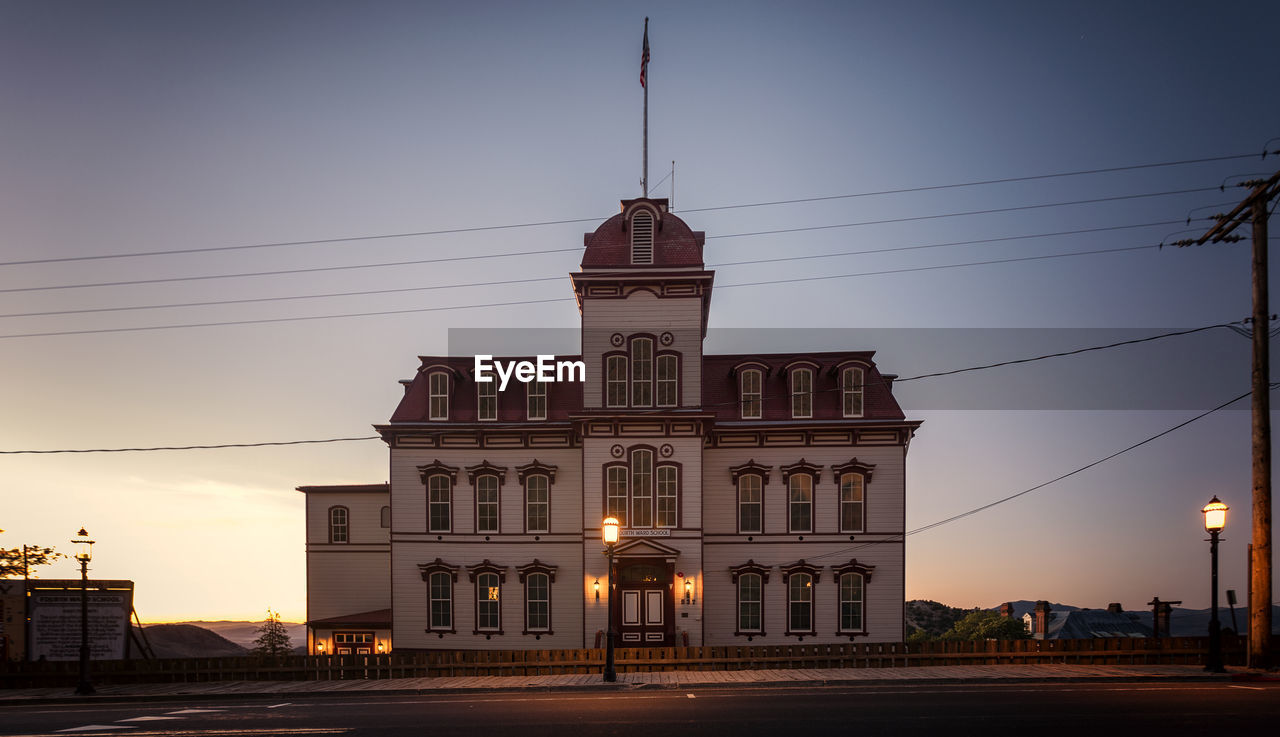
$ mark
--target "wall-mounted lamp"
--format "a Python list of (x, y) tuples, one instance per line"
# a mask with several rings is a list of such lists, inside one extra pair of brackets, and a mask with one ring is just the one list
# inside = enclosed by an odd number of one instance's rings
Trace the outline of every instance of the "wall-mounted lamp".
[(322, 641), (316, 643), (316, 649), (318, 654), (323, 655), (325, 650), (325, 645)]
[(377, 651), (380, 655), (381, 654), (385, 652), (385, 647), (384, 643), (380, 642), (377, 645)]
[(684, 603), (695, 604), (696, 600), (693, 594), (694, 588), (694, 584), (691, 578), (686, 578), (684, 582)]
[(600, 583), (598, 579), (596, 579), (593, 584), (593, 587), (596, 601), (599, 601), (600, 597)]

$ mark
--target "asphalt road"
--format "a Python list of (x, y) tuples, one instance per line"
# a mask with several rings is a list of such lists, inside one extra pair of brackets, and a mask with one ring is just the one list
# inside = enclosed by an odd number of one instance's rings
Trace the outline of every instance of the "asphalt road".
[(1280, 721), (1280, 683), (1234, 684), (1202, 683), (1017, 683), (1003, 684), (908, 685), (679, 690), (643, 688), (604, 692), (531, 692), (405, 696), (333, 695), (289, 702), (240, 698), (191, 702), (125, 702), (76, 705), (49, 704), (0, 707), (0, 735), (129, 735), (133, 737), (232, 737), (332, 735), (411, 735), (484, 737), (515, 734), (525, 737), (572, 735), (730, 735), (744, 737), (800, 734), (937, 735), (1069, 735), (1079, 737), (1085, 730), (1114, 735), (1223, 735), (1272, 732)]

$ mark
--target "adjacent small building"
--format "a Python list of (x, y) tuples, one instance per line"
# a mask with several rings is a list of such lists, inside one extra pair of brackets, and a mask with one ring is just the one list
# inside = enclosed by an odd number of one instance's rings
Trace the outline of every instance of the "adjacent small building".
[[(585, 236), (580, 270), (569, 276), (581, 315), (581, 351), (555, 361), (582, 368), (577, 377), (556, 381), (511, 379), (505, 389), (477, 374), (475, 356), (422, 356), (389, 422), (376, 426), (390, 450), (390, 482), (375, 486), (299, 486), (307, 498), (308, 620), (312, 653), (368, 642), (409, 650), (599, 647), (611, 612), (623, 646), (659, 646), (902, 641), (904, 634), (906, 452), (920, 422), (907, 419), (893, 395), (893, 375), (881, 372), (871, 350), (836, 350), (708, 355), (704, 351), (715, 274), (703, 263), (704, 236), (670, 211), (666, 199), (623, 199), (619, 213)], [(621, 521), (612, 592), (600, 529), (606, 516)], [(496, 358), (508, 367), (537, 356)]]

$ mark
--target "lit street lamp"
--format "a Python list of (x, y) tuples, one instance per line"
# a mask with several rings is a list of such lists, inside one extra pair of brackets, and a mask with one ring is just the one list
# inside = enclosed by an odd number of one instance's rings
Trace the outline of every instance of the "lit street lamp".
[(89, 539), (86, 529), (82, 527), (77, 534), (77, 538), (70, 541), (76, 545), (75, 559), (80, 563), (82, 576), (81, 587), (81, 641), (79, 653), (79, 681), (75, 693), (79, 695), (91, 695), (96, 692), (89, 679), (89, 667), (90, 655), (88, 631), (88, 580), (87, 576), (88, 564), (91, 560), (93, 540)]
[(614, 642), (615, 638), (613, 610), (614, 598), (614, 557), (615, 547), (619, 538), (619, 521), (613, 517), (603, 519), (602, 528), (602, 538), (607, 550), (608, 564), (607, 590), (608, 594), (608, 624), (606, 646), (606, 661), (603, 673), (603, 681), (608, 682), (616, 682), (617, 678), (614, 661)]
[(1210, 534), (1211, 564), (1211, 616), (1209, 626), (1209, 651), (1205, 668), (1207, 672), (1221, 673), (1225, 672), (1221, 643), (1221, 631), (1218, 616), (1218, 552), (1219, 534), (1225, 528), (1227, 507), (1215, 495), (1203, 509), (1205, 530)]

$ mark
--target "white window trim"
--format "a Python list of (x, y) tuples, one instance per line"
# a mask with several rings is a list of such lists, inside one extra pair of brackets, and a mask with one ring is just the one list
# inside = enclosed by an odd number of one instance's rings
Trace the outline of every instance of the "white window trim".
[[(807, 367), (793, 369), (790, 376), (791, 394), (791, 415), (793, 419), (808, 419), (813, 417), (813, 370)], [(797, 388), (802, 376), (807, 379), (808, 387), (802, 390)], [(797, 411), (797, 399), (803, 400), (804, 407), (801, 411)]]
[[(675, 407), (680, 404), (679, 389), (679, 369), (680, 363), (679, 356), (673, 353), (662, 353), (655, 358), (655, 390), (654, 397), (656, 407)], [(671, 400), (664, 402), (662, 398), (664, 385), (669, 385)], [(669, 364), (670, 372), (669, 377), (664, 378), (663, 367)]]
[[(764, 589), (763, 576), (757, 573), (741, 573), (738, 578), (737, 600), (738, 604), (736, 632), (742, 634), (753, 634), (763, 632), (764, 621), (763, 616), (763, 595)], [(755, 616), (757, 621), (757, 627), (743, 627), (743, 604), (756, 604)], [(743, 584), (748, 577), (756, 580), (756, 598), (749, 600), (743, 598)]]
[[(540, 420), (546, 420), (549, 412), (548, 399), (547, 384), (543, 382), (535, 381), (527, 384), (528, 390), (526, 405), (527, 419), (531, 421)], [(541, 412), (539, 413), (534, 411), (534, 400), (541, 400)]]
[[(762, 394), (763, 378), (763, 372), (759, 369), (751, 368), (742, 370), (740, 377), (740, 415), (742, 419), (761, 419), (763, 412), (763, 398)], [(747, 376), (754, 377), (754, 389), (749, 391), (747, 387)], [(753, 403), (756, 410), (754, 414), (748, 413), (748, 403)]]
[[(865, 370), (860, 367), (846, 367), (841, 373), (842, 382), (841, 403), (842, 415), (846, 418), (860, 418), (864, 416), (865, 410)], [(850, 412), (849, 407), (850, 400), (852, 396), (857, 396), (858, 412)]]
[[(794, 473), (789, 477), (787, 485), (788, 489), (788, 533), (812, 533), (814, 528), (814, 479), (810, 473)], [(797, 506), (808, 506), (808, 528), (801, 529), (794, 526), (795, 516), (794, 511)], [(795, 496), (795, 485), (801, 479), (808, 481), (808, 501), (796, 501)]]
[[(744, 473), (739, 476), (737, 485), (738, 501), (738, 517), (737, 524), (739, 534), (763, 534), (764, 527), (763, 504), (763, 491), (764, 485), (762, 476), (757, 473)], [(745, 529), (742, 524), (742, 509), (749, 504), (756, 507), (758, 511), (757, 515), (758, 523), (756, 529)], [(743, 482), (751, 478), (756, 487), (757, 502), (743, 502)]]
[[(838, 489), (839, 517), (840, 533), (863, 533), (866, 529), (866, 478), (864, 474), (853, 472), (846, 472), (840, 476)], [(845, 523), (844, 509), (846, 504), (857, 505), (861, 510), (860, 519), (862, 524), (858, 529), (846, 528)], [(857, 478), (859, 483), (860, 499), (855, 502), (845, 501), (844, 496), (846, 478)]]
[[(605, 394), (604, 398), (605, 406), (609, 408), (621, 408), (626, 407), (630, 398), (630, 390), (628, 380), (630, 359), (630, 355), (615, 354), (606, 357), (605, 366)], [(613, 393), (610, 388), (619, 386), (622, 399), (621, 404), (612, 400)], [(622, 368), (620, 377), (616, 378), (612, 375), (611, 366), (616, 360)]]
[[(528, 475), (525, 480), (525, 532), (530, 533), (549, 533), (550, 523), (550, 491), (551, 485), (549, 477), (542, 473)], [(541, 479), (545, 484), (544, 489), (545, 497), (544, 501), (538, 502), (531, 501), (529, 494), (533, 479)], [(542, 528), (536, 528), (530, 525), (530, 511), (535, 504), (545, 508), (544, 519), (546, 523)]]
[[(451, 532), (452, 522), (452, 482), (447, 474), (440, 473), (428, 475), (426, 483), (427, 493), (427, 522), (428, 532), (437, 533), (444, 533)], [(433, 527), (432, 507), (436, 505), (443, 505), (446, 511), (445, 518), (448, 524), (444, 528)], [(432, 482), (439, 478), (443, 484), (446, 497), (444, 501), (432, 501)]]
[[(498, 384), (495, 380), (487, 382), (476, 382), (477, 390), (477, 421), (496, 421), (498, 413)], [(490, 412), (485, 412), (486, 400), (490, 400), (489, 405)]]

